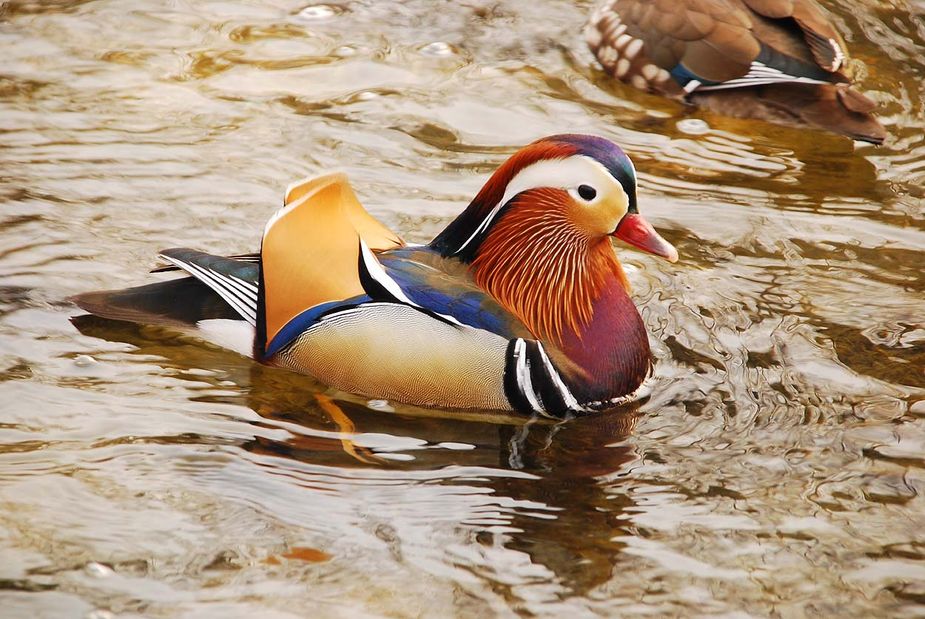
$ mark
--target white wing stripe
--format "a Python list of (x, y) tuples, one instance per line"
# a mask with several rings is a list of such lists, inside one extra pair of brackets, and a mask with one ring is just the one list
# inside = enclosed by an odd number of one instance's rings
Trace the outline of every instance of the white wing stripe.
[(222, 275), (194, 264), (182, 261), (165, 255), (160, 255), (163, 259), (192, 275), (208, 286), (215, 292), (252, 325), (256, 325), (256, 299), (242, 298), (240, 292), (225, 281)]
[(234, 288), (244, 295), (246, 299), (252, 301), (256, 306), (257, 292), (256, 287), (238, 278), (220, 273), (211, 269), (206, 269), (218, 278)]
[(829, 82), (812, 78), (793, 76), (755, 60), (751, 65), (748, 73), (744, 76), (716, 84), (708, 85), (697, 84), (692, 90), (706, 91), (781, 83), (793, 83), (824, 84)]
[[(370, 276), (385, 288), (388, 293), (394, 298), (400, 302), (419, 309), (423, 309), (420, 305), (416, 303), (407, 296), (395, 280), (390, 277), (386, 272), (375, 256), (364, 241), (360, 238), (361, 251), (364, 264)], [(451, 316), (433, 312), (433, 313), (458, 326), (466, 326)]]
[(391, 296), (402, 302), (415, 307), (421, 307), (407, 297), (395, 281), (387, 274), (366, 243), (360, 238), (361, 251), (364, 263), (370, 276), (383, 286)]
[(223, 280), (221, 275), (211, 270), (206, 269), (198, 265), (187, 263), (187, 270), (208, 285), (246, 319), (251, 325), (256, 325), (256, 299), (252, 300), (242, 297), (240, 293)]
[(233, 294), (237, 298), (243, 303), (256, 306), (256, 292), (252, 292), (245, 289), (243, 291), (240, 286), (236, 284), (236, 280), (230, 277), (216, 271), (200, 265), (190, 263), (189, 266), (208, 277), (212, 279), (218, 284), (223, 284), (227, 287), (229, 294)]
[(830, 38), (828, 41), (834, 52), (833, 71), (837, 71), (842, 65), (845, 62), (846, 58), (845, 54), (841, 47), (836, 40)]

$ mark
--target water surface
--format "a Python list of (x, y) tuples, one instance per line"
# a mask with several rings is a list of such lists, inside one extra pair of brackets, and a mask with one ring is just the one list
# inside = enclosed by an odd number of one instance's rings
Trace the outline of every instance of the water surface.
[[(855, 145), (840, 137), (703, 114), (605, 80), (578, 34), (591, 3), (570, 1), (362, 2), (311, 6), (286, 0), (240, 2), (99, 0), (46, 3), (15, 0), (0, 4), (0, 444), (0, 606), (8, 617), (162, 617), (803, 616), (925, 615), (925, 318), (924, 8), (896, 1), (828, 2), (853, 52), (868, 68), (863, 88), (878, 101), (891, 136), (885, 146)], [(503, 417), (442, 414), (360, 399), (160, 329), (86, 319), (71, 324), (70, 293), (142, 283), (158, 249), (186, 245), (224, 254), (252, 250), (289, 181), (329, 168), (346, 170), (369, 210), (412, 242), (426, 242), (453, 217), (509, 152), (542, 135), (570, 131), (602, 134), (625, 146), (640, 173), (640, 209), (682, 253), (676, 266), (621, 248), (658, 363), (651, 397), (626, 409), (557, 425)]]

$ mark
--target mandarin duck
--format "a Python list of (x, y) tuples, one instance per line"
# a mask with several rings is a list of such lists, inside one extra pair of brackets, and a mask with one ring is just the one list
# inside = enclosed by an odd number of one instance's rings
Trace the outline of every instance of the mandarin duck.
[(630, 297), (628, 281), (609, 239), (613, 237), (674, 262), (678, 252), (638, 213), (635, 167), (620, 147), (601, 137), (557, 134), (520, 149), (498, 168), (464, 211), (427, 245), (408, 245), (363, 209), (343, 174), (328, 174), (289, 185), (282, 208), (266, 224), (259, 253), (224, 257), (184, 248), (163, 250), (160, 255), (170, 269), (185, 271), (190, 276), (122, 290), (85, 293), (72, 298), (84, 310), (105, 318), (194, 329), (200, 337), (268, 364), (306, 374), (341, 390), (369, 397), (432, 407), (510, 411), (556, 417), (611, 407), (631, 397), (651, 371), (650, 349), (644, 324)]
[(813, 0), (608, 0), (593, 13), (585, 29), (586, 42), (607, 73), (639, 89), (670, 96), (727, 116), (766, 120), (788, 125), (819, 128), (880, 145), (887, 134), (872, 114), (876, 104), (851, 86), (857, 64), (850, 60), (846, 46), (824, 9)]

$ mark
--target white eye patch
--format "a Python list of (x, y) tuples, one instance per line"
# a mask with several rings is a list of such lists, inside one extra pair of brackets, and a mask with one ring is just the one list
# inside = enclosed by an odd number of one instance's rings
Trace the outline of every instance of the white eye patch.
[[(541, 160), (526, 167), (516, 174), (506, 187), (505, 193), (499, 205), (503, 205), (516, 195), (526, 190), (547, 187), (565, 189), (578, 203), (593, 204), (613, 192), (624, 193), (621, 185), (616, 181), (602, 164), (592, 158), (582, 155), (575, 155), (563, 159)], [(582, 193), (589, 194), (586, 190), (579, 190), (584, 186), (593, 189), (595, 196), (588, 200)]]
[[(454, 253), (459, 254), (481, 233), (488, 228), (503, 206), (519, 193), (532, 189), (545, 188), (554, 188), (566, 190), (578, 204), (594, 206), (614, 194), (622, 197), (624, 202), (628, 202), (628, 197), (620, 184), (603, 165), (593, 158), (582, 155), (574, 155), (560, 159), (546, 159), (538, 161), (521, 169), (506, 186), (503, 197), (492, 209), (475, 230)], [(589, 200), (585, 196), (590, 195), (588, 189), (593, 190), (595, 196)]]

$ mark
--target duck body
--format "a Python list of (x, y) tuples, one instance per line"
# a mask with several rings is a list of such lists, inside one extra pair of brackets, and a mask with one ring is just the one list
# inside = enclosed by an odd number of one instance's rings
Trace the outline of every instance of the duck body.
[(669, 96), (728, 116), (766, 120), (783, 124), (818, 128), (877, 144), (885, 140), (885, 130), (873, 115), (875, 103), (852, 87), (854, 67), (844, 42), (824, 10), (813, 0), (608, 0), (593, 13), (585, 29), (585, 37), (593, 53), (609, 74), (640, 89)]
[[(638, 347), (638, 364), (618, 368), (630, 386), (617, 397), (610, 383), (614, 363), (608, 356), (583, 355), (585, 348), (572, 332), (561, 346), (535, 339), (523, 322), (474, 285), (447, 277), (445, 271), (427, 272), (444, 259), (428, 248), (408, 248), (377, 255), (385, 273), (400, 285), (407, 298), (427, 311), (387, 298), (366, 296), (349, 301), (328, 315), (332, 318), (314, 321), (272, 359), (273, 364), (316, 377), (343, 390), (391, 400), (457, 408), (513, 410), (558, 416), (591, 408), (591, 402), (612, 406), (640, 385), (649, 369), (649, 348), (641, 320), (622, 286), (601, 296), (598, 322), (606, 329), (610, 324), (607, 304), (614, 295), (625, 302), (619, 309), (630, 311)], [(618, 341), (621, 333), (607, 332), (606, 341)]]
[(676, 260), (676, 252), (636, 212), (633, 166), (619, 148), (600, 137), (552, 136), (524, 148), (501, 167), (466, 210), (428, 246), (408, 246), (363, 210), (342, 174), (324, 175), (289, 186), (282, 210), (267, 223), (260, 254), (227, 258), (188, 249), (165, 249), (160, 255), (173, 267), (191, 276), (124, 290), (87, 293), (73, 298), (81, 308), (103, 317), (194, 328), (205, 338), (248, 355), (263, 363), (304, 373), (347, 392), (423, 406), (512, 411), (557, 417), (610, 407), (632, 395), (648, 375), (651, 363), (646, 329), (629, 295), (625, 277), (609, 240), (614, 235), (640, 248)]

